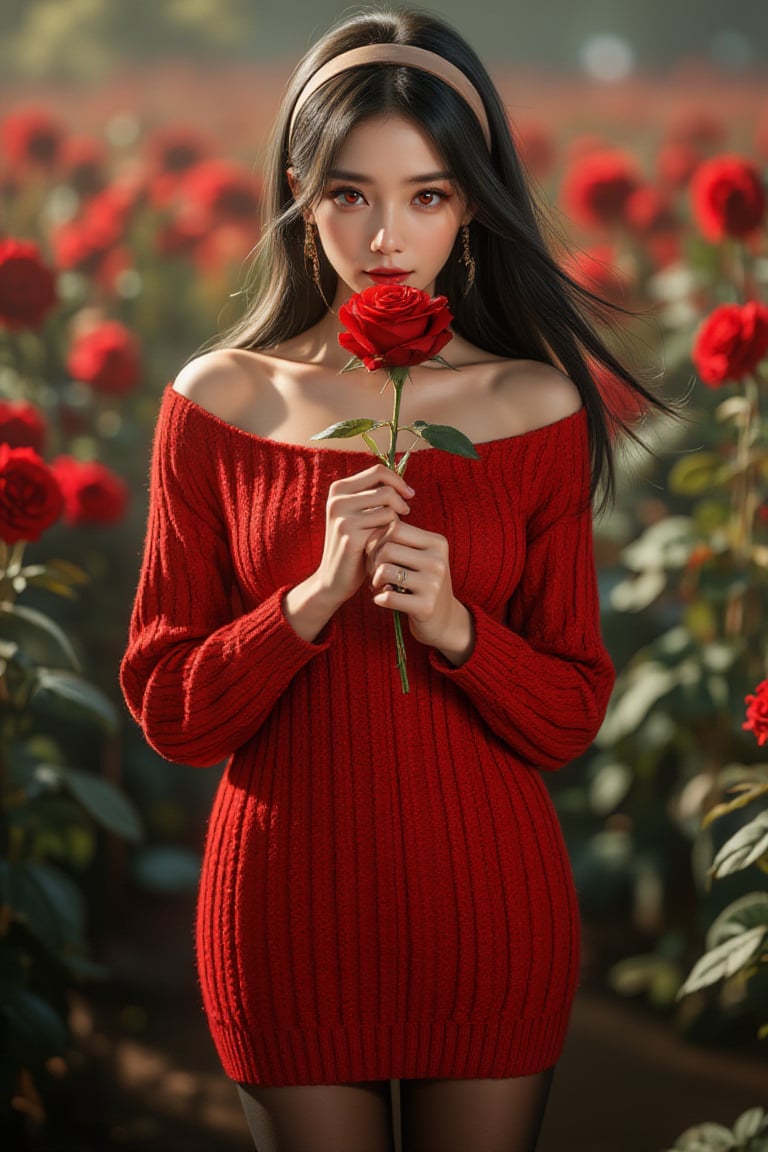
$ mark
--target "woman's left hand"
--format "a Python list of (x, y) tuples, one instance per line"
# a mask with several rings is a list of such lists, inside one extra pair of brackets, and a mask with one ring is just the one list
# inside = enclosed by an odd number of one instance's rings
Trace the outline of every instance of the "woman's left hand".
[(366, 549), (368, 574), (375, 604), (398, 612), (408, 617), (411, 634), (420, 642), (436, 648), (452, 663), (458, 665), (464, 662), (471, 653), (474, 643), (474, 631), (472, 617), (464, 605), (454, 596), (450, 571), (448, 542), (443, 536), (397, 520), (383, 531), (372, 534)]

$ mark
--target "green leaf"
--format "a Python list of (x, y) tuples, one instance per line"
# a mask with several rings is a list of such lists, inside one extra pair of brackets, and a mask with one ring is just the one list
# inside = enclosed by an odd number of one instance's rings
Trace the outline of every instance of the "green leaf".
[(742, 969), (759, 951), (768, 930), (765, 925), (760, 925), (727, 940), (717, 947), (706, 952), (696, 963), (678, 992), (678, 999), (733, 975)]
[(17, 989), (0, 994), (0, 1013), (6, 1017), (7, 1025), (5, 1044), (14, 1055), (19, 1066), (27, 1064), (36, 1069), (52, 1057), (65, 1055), (70, 1041), (68, 1027), (47, 1001), (25, 989)]
[(667, 576), (663, 569), (650, 569), (622, 581), (613, 587), (610, 594), (611, 607), (618, 612), (638, 612), (649, 606), (661, 593), (666, 588)]
[(717, 453), (700, 451), (678, 459), (670, 470), (668, 481), (669, 488), (675, 495), (694, 496), (700, 495), (717, 486), (722, 478), (723, 461)]
[(715, 1123), (706, 1122), (688, 1129), (679, 1137), (675, 1147), (676, 1152), (728, 1152), (735, 1148), (735, 1138), (732, 1132), (723, 1126)]
[(742, 395), (730, 397), (718, 405), (715, 412), (716, 419), (720, 422), (725, 422), (729, 420), (733, 420), (742, 425), (748, 416), (751, 409), (751, 404), (747, 397)]
[(78, 803), (68, 796), (48, 793), (36, 796), (21, 811), (9, 813), (9, 823), (26, 827), (30, 843), (30, 852), (37, 859), (55, 859), (65, 862), (69, 867), (82, 870), (93, 860), (97, 848), (96, 831), (92, 820)]
[(739, 789), (740, 794), (733, 799), (716, 805), (705, 813), (701, 826), (706, 827), (722, 816), (731, 813), (748, 805), (763, 795), (768, 795), (768, 784), (750, 784)]
[(142, 823), (135, 807), (130, 800), (109, 781), (86, 772), (64, 767), (61, 771), (61, 778), (72, 795), (94, 819), (101, 826), (121, 837), (135, 843), (141, 841), (143, 837)]
[(710, 926), (706, 938), (707, 949), (713, 949), (728, 940), (758, 926), (764, 926), (768, 931), (768, 892), (755, 891), (743, 895), (724, 908)]
[(601, 746), (611, 746), (630, 732), (634, 732), (644, 720), (652, 707), (675, 688), (679, 680), (674, 672), (653, 660), (631, 668), (620, 678), (619, 690), (615, 692), (603, 723), (596, 737), (596, 743)]
[(65, 872), (49, 864), (37, 861), (27, 861), (24, 866), (28, 877), (44, 895), (55, 910), (62, 939), (62, 951), (80, 953), (86, 950), (85, 937), (86, 913), (85, 899), (79, 887)]
[(471, 459), (479, 459), (479, 455), (470, 440), (458, 430), (450, 426), (418, 422), (420, 434), (432, 447)]
[(357, 418), (338, 422), (313, 435), (310, 439), (349, 438), (370, 431), (381, 426), (386, 422), (363, 418)]
[(119, 723), (117, 710), (110, 699), (96, 687), (73, 673), (49, 668), (39, 668), (37, 672), (36, 683), (32, 692), (32, 700), (35, 707), (47, 714), (74, 720), (80, 719), (96, 723), (108, 732), (116, 731)]
[(455, 371), (460, 371), (460, 369), (446, 360), (444, 358), (440, 353), (430, 358), (430, 360), (438, 363), (443, 366)]
[(768, 852), (768, 808), (760, 813), (731, 837), (719, 850), (710, 869), (710, 875), (714, 877), (724, 877), (749, 866)]
[(341, 374), (361, 368), (365, 367), (364, 361), (354, 355), (344, 366), (340, 371)]
[(735, 1123), (733, 1131), (736, 1138), (742, 1144), (746, 1144), (749, 1140), (765, 1131), (768, 1126), (768, 1118), (762, 1107), (754, 1107), (741, 1114)]
[(61, 582), (50, 575), (44, 573), (37, 575), (28, 575), (24, 577), (26, 584), (35, 587), (40, 587), (45, 590), (68, 599), (77, 599), (77, 594), (70, 585)]
[(376, 442), (367, 432), (361, 433), (362, 438), (366, 445), (377, 457), (380, 461), (386, 464), (387, 462), (387, 458), (381, 450)]
[(693, 521), (690, 517), (678, 516), (670, 516), (658, 521), (649, 527), (634, 541), (623, 549), (621, 556), (622, 563), (633, 571), (640, 572), (649, 568), (679, 569), (686, 564), (696, 540)]
[(624, 800), (634, 781), (634, 773), (630, 766), (618, 761), (608, 761), (598, 765), (589, 787), (589, 800), (592, 811), (600, 815), (605, 816), (612, 812)]
[[(680, 982), (679, 968), (676, 963), (656, 953), (628, 957), (614, 964), (608, 973), (609, 985), (622, 995), (634, 995), (652, 990), (663, 976), (676, 992)], [(670, 1002), (675, 997), (669, 996)]]
[(80, 664), (69, 639), (60, 627), (45, 614), (25, 606), (5, 602), (0, 604), (0, 633), (2, 637), (18, 644), (32, 662), (58, 668), (66, 667), (76, 671), (80, 671)]
[(64, 873), (47, 865), (32, 861), (9, 864), (6, 869), (5, 894), (7, 902), (15, 914), (54, 956), (70, 951), (83, 950), (84, 901), (79, 889)]
[(90, 577), (88, 573), (78, 566), (66, 560), (61, 559), (47, 560), (43, 568), (52, 574), (63, 583), (74, 585), (84, 585), (90, 582)]

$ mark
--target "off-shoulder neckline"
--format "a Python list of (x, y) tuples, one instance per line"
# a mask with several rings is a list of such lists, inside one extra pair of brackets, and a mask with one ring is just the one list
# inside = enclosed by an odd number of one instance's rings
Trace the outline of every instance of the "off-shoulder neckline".
[[(342, 457), (371, 459), (371, 452), (367, 449), (343, 449), (310, 445), (275, 439), (246, 430), (225, 420), (180, 392), (169, 382), (165, 390), (172, 398), (232, 436), (242, 438), (270, 449), (310, 456), (315, 459), (326, 456), (335, 459)], [(495, 451), (507, 446), (516, 446), (557, 430), (565, 430), (572, 423), (578, 422), (585, 417), (586, 410), (583, 405), (571, 413), (539, 427), (509, 436), (474, 442), (473, 446), (479, 453)], [(432, 448), (424, 448), (412, 453), (410, 462), (422, 455), (431, 455), (436, 452), (441, 455), (452, 455)], [(404, 455), (401, 450), (397, 456)]]

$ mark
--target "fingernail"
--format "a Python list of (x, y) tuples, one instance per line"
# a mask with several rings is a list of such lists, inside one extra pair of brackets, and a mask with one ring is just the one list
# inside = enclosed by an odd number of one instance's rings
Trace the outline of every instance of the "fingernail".
[(413, 489), (410, 485), (406, 485), (406, 489), (408, 494), (411, 495), (411, 496), (415, 494), (415, 489)]

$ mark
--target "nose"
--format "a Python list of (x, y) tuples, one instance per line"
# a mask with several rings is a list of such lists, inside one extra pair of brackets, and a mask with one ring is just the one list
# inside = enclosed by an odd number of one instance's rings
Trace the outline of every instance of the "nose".
[(389, 213), (386, 218), (382, 218), (375, 227), (371, 243), (371, 252), (392, 253), (403, 251), (403, 243), (402, 238), (393, 218)]

